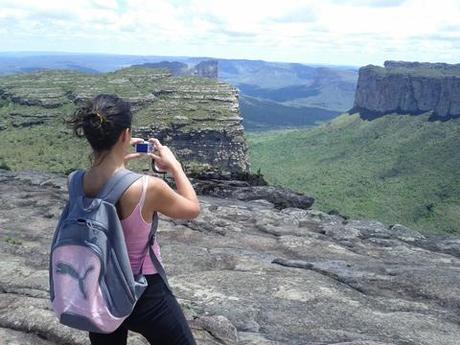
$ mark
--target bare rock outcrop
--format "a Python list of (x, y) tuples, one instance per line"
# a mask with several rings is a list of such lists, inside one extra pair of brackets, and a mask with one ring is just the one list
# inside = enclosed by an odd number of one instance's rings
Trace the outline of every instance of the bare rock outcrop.
[(360, 68), (354, 105), (350, 112), (359, 112), (362, 118), (371, 119), (392, 113), (416, 115), (428, 112), (432, 112), (431, 120), (446, 120), (460, 116), (460, 64), (453, 65), (442, 63), (428, 63), (408, 62), (386, 61), (383, 68), (378, 66), (370, 65)]
[[(378, 222), (367, 220), (349, 220), (314, 210), (289, 207), (280, 210), (266, 200), (245, 201), (200, 195), (202, 214), (194, 220), (182, 221), (161, 217), (158, 237), (170, 282), (199, 344), (205, 345), (230, 344), (270, 344), (425, 345), (457, 345), (460, 337), (460, 238), (422, 234), (397, 224), (389, 228)], [(17, 344), (88, 344), (87, 334), (60, 325), (51, 311), (48, 299), (48, 259), (50, 242), (59, 213), (66, 200), (65, 177), (50, 174), (14, 173), (0, 170), (0, 335), (3, 342)], [(128, 344), (146, 344), (142, 337), (131, 333)]]

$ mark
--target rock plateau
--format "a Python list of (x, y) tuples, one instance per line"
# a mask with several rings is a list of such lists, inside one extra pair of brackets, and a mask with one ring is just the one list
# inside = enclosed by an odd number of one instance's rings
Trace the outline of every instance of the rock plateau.
[[(228, 84), (215, 80), (190, 76), (186, 77), (174, 77), (167, 70), (148, 68), (127, 68), (112, 73), (102, 74), (88, 74), (66, 71), (49, 71), (0, 77), (0, 132), (15, 128), (27, 128), (40, 126), (41, 131), (47, 132), (52, 127), (62, 132), (62, 120), (69, 117), (81, 102), (102, 93), (116, 94), (131, 104), (134, 114), (134, 135), (145, 138), (157, 137), (166, 145), (172, 146), (184, 166), (196, 172), (216, 169), (224, 173), (247, 172), (249, 167), (246, 141), (239, 109), (238, 90)], [(204, 63), (196, 68), (207, 69)]]

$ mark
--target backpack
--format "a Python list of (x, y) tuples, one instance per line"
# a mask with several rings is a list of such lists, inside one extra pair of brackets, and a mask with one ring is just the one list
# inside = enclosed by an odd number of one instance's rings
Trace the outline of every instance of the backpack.
[[(117, 329), (133, 310), (136, 303), (147, 286), (146, 278), (141, 274), (133, 274), (130, 264), (122, 227), (115, 206), (121, 196), (131, 184), (143, 176), (123, 168), (113, 175), (95, 198), (89, 198), (84, 195), (82, 182), (85, 171), (77, 170), (69, 174), (69, 199), (61, 215), (54, 233), (51, 247), (49, 267), (50, 295), (52, 306), (61, 323), (73, 328), (98, 333), (110, 333)], [(152, 248), (158, 223), (158, 217), (155, 211), (151, 230), (144, 257), (149, 253), (153, 263), (168, 289), (170, 290), (165, 271), (155, 255)]]

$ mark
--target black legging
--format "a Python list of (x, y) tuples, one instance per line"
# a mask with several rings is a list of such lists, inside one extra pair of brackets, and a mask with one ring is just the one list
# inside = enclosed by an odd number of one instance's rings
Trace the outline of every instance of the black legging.
[(196, 343), (180, 306), (175, 297), (168, 289), (159, 274), (145, 276), (148, 282), (148, 286), (139, 300), (130, 316), (122, 323), (118, 329), (109, 334), (104, 334), (89, 332), (89, 336), (91, 344), (104, 345), (127, 345), (127, 334), (129, 330), (142, 334), (151, 344), (164, 345), (174, 344), (181, 345), (196, 345)]

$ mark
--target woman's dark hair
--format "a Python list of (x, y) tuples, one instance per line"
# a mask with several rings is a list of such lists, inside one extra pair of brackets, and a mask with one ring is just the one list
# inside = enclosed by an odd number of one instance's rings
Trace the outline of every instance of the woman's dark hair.
[(73, 129), (76, 136), (81, 137), (86, 137), (93, 150), (98, 153), (109, 150), (114, 146), (123, 130), (127, 128), (131, 128), (132, 119), (132, 115), (129, 104), (118, 97), (114, 95), (100, 94), (77, 109), (68, 123)]

